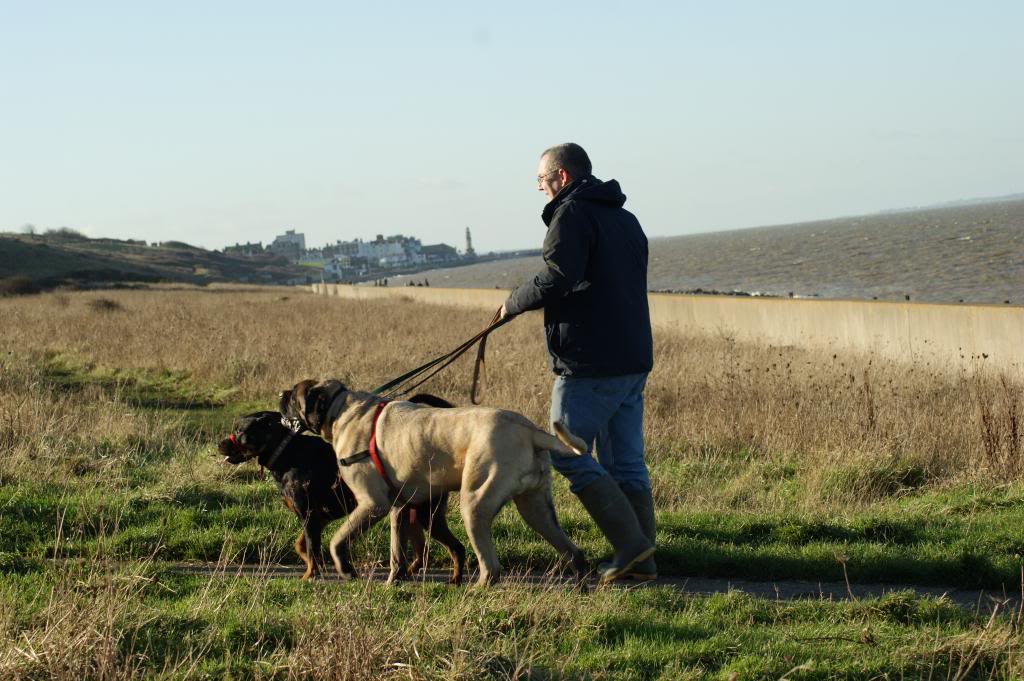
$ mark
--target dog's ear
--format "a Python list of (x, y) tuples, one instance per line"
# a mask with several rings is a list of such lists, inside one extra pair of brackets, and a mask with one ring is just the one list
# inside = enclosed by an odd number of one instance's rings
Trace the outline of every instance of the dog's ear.
[(315, 383), (311, 380), (305, 380), (298, 383), (290, 390), (285, 390), (279, 394), (279, 409), (282, 423), (295, 433), (305, 430), (308, 426), (305, 419), (305, 407), (308, 389)]
[(327, 388), (321, 385), (309, 389), (305, 395), (305, 402), (303, 408), (303, 418), (310, 430), (318, 434), (321, 432), (321, 428), (324, 423), (333, 396)]
[(279, 393), (278, 411), (283, 415), (288, 415), (289, 408), (293, 392), (292, 390), (286, 390)]

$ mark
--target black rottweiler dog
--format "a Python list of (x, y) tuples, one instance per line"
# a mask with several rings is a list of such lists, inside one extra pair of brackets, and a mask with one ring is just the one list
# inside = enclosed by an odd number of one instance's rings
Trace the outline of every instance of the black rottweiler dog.
[[(299, 517), (303, 527), (295, 543), (295, 549), (307, 567), (303, 579), (313, 578), (320, 574), (324, 565), (321, 546), (322, 530), (331, 521), (345, 516), (356, 504), (352, 493), (340, 478), (336, 456), (332, 446), (318, 437), (295, 435), (283, 425), (280, 412), (263, 411), (241, 416), (236, 420), (232, 434), (220, 442), (218, 447), (227, 462), (236, 465), (253, 458), (270, 471), (282, 495), (285, 505)], [(453, 561), (451, 583), (460, 585), (465, 566), (465, 547), (451, 532), (446, 517), (448, 498), (444, 496), (408, 509), (414, 560), (409, 569), (414, 573), (425, 565), (424, 524), (432, 537), (447, 549)], [(451, 407), (450, 403), (430, 395), (417, 395), (410, 400), (438, 407)], [(342, 566), (343, 576), (355, 576), (354, 569), (346, 555)]]

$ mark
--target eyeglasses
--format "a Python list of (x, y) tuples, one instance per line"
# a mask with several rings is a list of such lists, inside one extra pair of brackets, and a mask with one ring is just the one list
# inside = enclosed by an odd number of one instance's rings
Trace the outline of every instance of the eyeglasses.
[(559, 171), (557, 170), (553, 170), (541, 175), (537, 175), (536, 179), (538, 184), (542, 183), (544, 181), (553, 175), (557, 175)]

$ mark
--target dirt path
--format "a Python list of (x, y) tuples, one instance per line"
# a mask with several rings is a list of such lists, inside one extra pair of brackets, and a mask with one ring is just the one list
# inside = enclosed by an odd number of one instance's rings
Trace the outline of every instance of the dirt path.
[[(682, 592), (697, 595), (709, 595), (736, 591), (760, 598), (785, 601), (806, 599), (839, 601), (852, 599), (875, 598), (891, 592), (910, 591), (919, 596), (946, 597), (967, 610), (988, 614), (999, 604), (1000, 612), (1017, 611), (1021, 606), (1021, 593), (1005, 594), (1000, 592), (903, 584), (849, 584), (837, 582), (777, 581), (769, 582), (726, 579), (690, 578), (666, 576), (654, 582), (641, 583), (625, 582), (615, 584), (613, 588), (620, 589), (660, 587), (670, 586)], [(172, 569), (178, 573), (227, 577), (234, 576), (299, 579), (304, 572), (301, 566), (277, 565), (190, 563), (174, 563)], [(560, 582), (570, 586), (572, 579), (538, 572), (504, 575), (502, 579), (510, 582), (543, 585)], [(450, 575), (449, 571), (432, 570), (416, 575), (415, 581), (434, 583), (446, 583)], [(371, 572), (363, 574), (362, 578), (382, 583), (387, 577), (387, 568), (378, 567)], [(323, 578), (328, 581), (339, 581), (333, 572)], [(471, 584), (477, 575), (471, 572), (466, 580)], [(596, 581), (591, 581), (591, 587), (596, 587)]]

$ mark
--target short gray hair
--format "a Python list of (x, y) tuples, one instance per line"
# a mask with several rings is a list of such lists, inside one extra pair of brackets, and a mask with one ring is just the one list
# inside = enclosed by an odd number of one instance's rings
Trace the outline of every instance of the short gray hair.
[(544, 151), (542, 158), (547, 157), (549, 165), (554, 169), (562, 168), (573, 179), (586, 177), (592, 174), (592, 164), (586, 152), (580, 145), (571, 142), (553, 146)]

